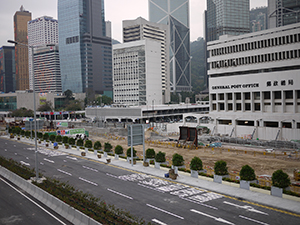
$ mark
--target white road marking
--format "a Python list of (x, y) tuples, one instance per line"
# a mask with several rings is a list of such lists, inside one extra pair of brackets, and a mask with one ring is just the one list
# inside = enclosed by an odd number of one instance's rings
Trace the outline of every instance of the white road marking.
[(190, 211), (194, 212), (199, 214), (213, 219), (220, 222), (232, 225), (234, 225), (234, 223), (232, 223), (221, 218), (218, 218), (202, 212), (192, 209)]
[(44, 163), (42, 162), (39, 163), (42, 165), (44, 165)]
[(163, 225), (167, 225), (167, 224), (160, 221), (156, 219), (152, 219), (152, 221), (158, 224)]
[(27, 160), (30, 160), (28, 159), (30, 158), (26, 157)]
[(4, 150), (7, 151), (7, 149)]
[(108, 188), (107, 190), (111, 192), (119, 195), (126, 198), (133, 200), (133, 198), (131, 197), (118, 192), (110, 189)]
[(72, 174), (62, 170), (58, 169), (57, 168), (58, 171), (67, 175), (72, 176)]
[(239, 208), (244, 209), (248, 211), (250, 211), (256, 213), (262, 214), (265, 215), (269, 215), (269, 214), (255, 209), (251, 206), (245, 205), (246, 206), (241, 206), (230, 202), (224, 201), (223, 203), (234, 206)]
[(93, 182), (80, 177), (78, 178), (83, 181), (84, 181), (93, 185), (98, 186), (98, 184)]
[(151, 187), (144, 185), (140, 183), (138, 183), (138, 185), (143, 187), (146, 188), (156, 191), (160, 192), (161, 193), (165, 193), (165, 192), (156, 188)]
[(183, 219), (185, 218), (180, 216), (167, 211), (159, 208), (151, 205), (149, 204), (146, 205), (152, 208), (165, 213), (173, 216), (180, 219), (185, 220)]
[(269, 224), (259, 221), (253, 219), (240, 215), (239, 216), (239, 217), (253, 222), (264, 225), (269, 225)]
[(83, 168), (96, 172), (98, 172), (98, 170), (85, 166), (83, 166)]
[[(108, 173), (106, 173), (106, 175), (111, 177), (119, 179), (119, 177)], [(127, 180), (122, 180), (125, 181)]]
[(16, 145), (13, 146), (16, 147)]
[(69, 156), (65, 157), (76, 161), (77, 161), (77, 158), (76, 157), (72, 157)]
[(55, 162), (46, 158), (44, 158), (44, 162), (45, 161), (52, 163), (56, 163)]
[(45, 212), (47, 213), (62, 224), (66, 225), (65, 223), (52, 214), (44, 208), (30, 198), (21, 192), (11, 185), (1, 178), (0, 179), (9, 186), (20, 194), (27, 199), (37, 206)]
[(21, 161), (19, 162), (23, 165), (30, 166), (30, 164), (23, 161)]
[(182, 199), (193, 203), (198, 204), (202, 206), (216, 210), (218, 210), (218, 208), (212, 206), (202, 203), (188, 199), (179, 197)]
[(14, 154), (17, 155), (17, 153)]

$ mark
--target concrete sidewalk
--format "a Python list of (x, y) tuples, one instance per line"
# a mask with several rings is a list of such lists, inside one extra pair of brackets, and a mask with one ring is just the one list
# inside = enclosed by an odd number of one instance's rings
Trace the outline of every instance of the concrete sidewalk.
[[(195, 187), (215, 192), (240, 199), (267, 206), (300, 214), (300, 198), (288, 195), (283, 194), (283, 198), (281, 198), (270, 195), (270, 191), (252, 187), (250, 187), (250, 190), (251, 191), (239, 188), (239, 184), (232, 183), (223, 181), (222, 184), (217, 183), (213, 182), (213, 179), (207, 177), (199, 176), (199, 178), (194, 178), (188, 173), (183, 172), (179, 171), (179, 175), (175, 181), (176, 182)], [(102, 154), (102, 158), (99, 159), (93, 152), (88, 152), (84, 158), (86, 158), (105, 163), (107, 158), (111, 159), (110, 164), (123, 168), (130, 170), (147, 174), (155, 176), (164, 179), (169, 179), (164, 177), (164, 174), (168, 172), (169, 168), (162, 168), (158, 169), (151, 165), (148, 167), (144, 167), (142, 161), (138, 161), (133, 167), (127, 160), (121, 159), (116, 159), (112, 156), (104, 157)], [(64, 147), (60, 146), (58, 150), (59, 151), (77, 156), (81, 156), (81, 152), (74, 148), (70, 149), (65, 149)], [(26, 139), (22, 139), (19, 141), (25, 142), (29, 144), (34, 145), (33, 141)], [(38, 147), (46, 147), (42, 144), (38, 144)], [(53, 149), (53, 146), (50, 146), (49, 149)], [(5, 137), (9, 138), (8, 136)]]

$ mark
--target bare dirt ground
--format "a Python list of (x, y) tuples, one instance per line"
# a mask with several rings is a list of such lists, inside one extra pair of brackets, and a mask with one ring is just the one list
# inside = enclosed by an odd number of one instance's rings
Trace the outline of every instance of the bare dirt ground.
[[(147, 143), (144, 149), (153, 148), (156, 153), (160, 151), (165, 152), (167, 160), (171, 166), (172, 155), (176, 153), (182, 155), (185, 161), (185, 165), (189, 170), (189, 163), (193, 157), (198, 156), (202, 161), (204, 166), (213, 168), (216, 161), (223, 160), (227, 162), (228, 170), (230, 172), (239, 172), (242, 167), (247, 164), (255, 170), (256, 175), (272, 175), (274, 171), (281, 169), (289, 175), (293, 182), (293, 173), (294, 169), (300, 169), (300, 154), (292, 154), (288, 153), (285, 156), (283, 152), (269, 153), (263, 154), (264, 150), (249, 148), (242, 146), (224, 146), (221, 148), (214, 148), (216, 149), (202, 147), (198, 149), (187, 149), (175, 147), (167, 144)], [(114, 138), (90, 135), (90, 139), (94, 141), (99, 140), (103, 146), (106, 141), (113, 145), (113, 150), (116, 145), (121, 145), (124, 149), (125, 154), (128, 147), (126, 138), (123, 140), (117, 140)], [(143, 146), (134, 146), (135, 149), (139, 158), (142, 158), (143, 150)], [(149, 138), (149, 131), (147, 131), (145, 136)]]

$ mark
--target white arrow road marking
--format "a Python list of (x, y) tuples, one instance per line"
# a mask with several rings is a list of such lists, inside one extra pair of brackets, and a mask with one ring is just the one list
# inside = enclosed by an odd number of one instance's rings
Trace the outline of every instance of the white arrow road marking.
[(193, 203), (198, 204), (202, 206), (203, 206), (216, 210), (218, 210), (218, 208), (212, 206), (202, 203), (188, 199), (179, 197), (182, 199)]
[(46, 158), (44, 158), (44, 160), (51, 163), (55, 163), (55, 162)]
[(72, 176), (72, 174), (62, 170), (58, 169), (57, 168), (58, 171), (67, 175)]
[(234, 225), (234, 223), (232, 223), (221, 218), (218, 218), (202, 212), (192, 209), (190, 211), (200, 214), (204, 216), (206, 216), (215, 220), (221, 222), (232, 225)]
[(42, 162), (39, 163), (42, 165), (44, 165), (44, 163)]
[(30, 166), (30, 164), (23, 161), (21, 161), (19, 162), (23, 165)]
[(119, 195), (132, 200), (134, 199), (131, 197), (118, 192), (110, 189), (108, 188), (107, 190), (111, 192)]
[(223, 202), (223, 203), (234, 206), (239, 208), (244, 209), (248, 211), (252, 211), (251, 212), (262, 214), (265, 215), (269, 215), (269, 214), (255, 209), (251, 206), (245, 205), (246, 206), (241, 206), (230, 202), (224, 201)]
[(149, 204), (146, 205), (152, 208), (160, 211), (173, 216), (183, 220), (185, 218), (183, 217), (182, 217), (167, 211), (159, 208), (151, 205)]
[(77, 158), (68, 156), (65, 158), (67, 158), (77, 161)]
[(80, 177), (78, 178), (83, 181), (84, 181), (93, 185), (98, 186), (98, 184), (93, 182)]
[(7, 151), (7, 149), (4, 150)]
[(253, 219), (240, 215), (239, 216), (239, 217), (253, 222), (264, 225), (269, 225), (269, 224), (259, 221)]
[(85, 166), (83, 166), (83, 168), (96, 172), (98, 172), (98, 170)]
[(167, 224), (160, 221), (156, 219), (152, 219), (152, 221), (158, 224), (163, 225), (167, 225)]

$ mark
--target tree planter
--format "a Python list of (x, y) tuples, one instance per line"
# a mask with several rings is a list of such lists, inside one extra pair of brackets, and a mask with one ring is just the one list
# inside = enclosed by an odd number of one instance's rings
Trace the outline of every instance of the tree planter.
[(94, 150), (94, 155), (97, 155), (98, 153), (98, 151), (96, 150)]
[(240, 180), (240, 188), (248, 190), (250, 190), (250, 181)]
[(162, 163), (158, 162), (155, 162), (155, 168), (160, 169), (160, 164)]
[(118, 160), (119, 159), (119, 155), (117, 154), (115, 154), (115, 159)]
[(218, 175), (214, 175), (214, 180), (213, 181), (217, 183), (222, 184), (222, 180), (223, 176)]
[(107, 157), (107, 152), (104, 152), (104, 157)]
[(271, 195), (274, 196), (282, 198), (283, 189), (282, 188), (274, 187), (276, 186), (271, 186)]
[(81, 150), (80, 149), (80, 147), (78, 146), (76, 146), (77, 151)]
[(191, 170), (191, 177), (198, 178), (198, 171), (194, 170)]
[(176, 174), (178, 174), (178, 168), (185, 168), (184, 164), (183, 166), (173, 166), (175, 173)]

